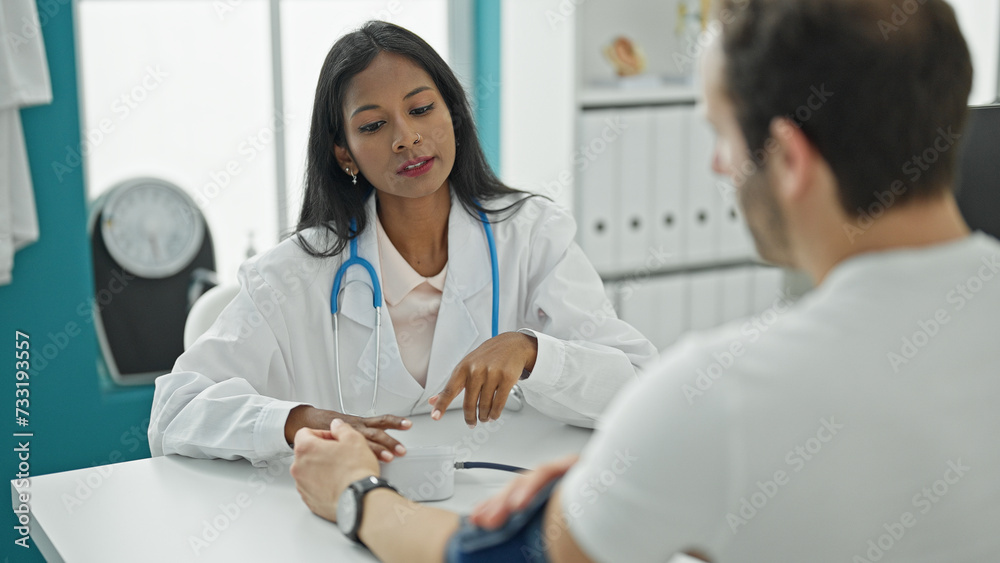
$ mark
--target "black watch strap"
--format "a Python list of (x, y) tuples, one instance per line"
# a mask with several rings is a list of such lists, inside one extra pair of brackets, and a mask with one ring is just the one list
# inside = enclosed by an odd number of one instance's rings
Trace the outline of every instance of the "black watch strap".
[(363, 517), (363, 504), (364, 498), (368, 492), (380, 488), (387, 488), (398, 493), (398, 490), (387, 481), (379, 477), (373, 475), (353, 482), (349, 485), (349, 489), (354, 491), (356, 502), (356, 513), (355, 522), (350, 531), (345, 532), (346, 536), (353, 541), (358, 543), (364, 545), (358, 536), (358, 534)]

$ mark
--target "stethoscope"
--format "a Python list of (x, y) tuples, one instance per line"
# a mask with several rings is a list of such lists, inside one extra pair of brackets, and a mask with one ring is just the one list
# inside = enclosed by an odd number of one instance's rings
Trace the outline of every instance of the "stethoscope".
[[(349, 258), (336, 270), (331, 296), (331, 311), (334, 321), (334, 331), (337, 385), (341, 412), (347, 414), (342, 393), (339, 344), (338, 299), (344, 275), (351, 266), (358, 265), (363, 267), (368, 273), (372, 286), (373, 304), (376, 314), (376, 337), (373, 398), (369, 413), (374, 414), (377, 398), (379, 371), (381, 322), (382, 290), (376, 271), (371, 262), (358, 255), (358, 236), (356, 236), (356, 222), (353, 218), (350, 223), (350, 232), (354, 235), (349, 244)], [(496, 246), (492, 228), (486, 213), (479, 209), (479, 216), (485, 232), (489, 249), (492, 273), (492, 337), (496, 337), (498, 333), (499, 301), (499, 270)], [(511, 392), (509, 410), (518, 411), (523, 408), (523, 393), (516, 384)]]

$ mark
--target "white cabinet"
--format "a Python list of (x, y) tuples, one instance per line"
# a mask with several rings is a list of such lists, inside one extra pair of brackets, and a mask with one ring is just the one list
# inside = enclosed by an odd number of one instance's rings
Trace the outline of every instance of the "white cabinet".
[[(576, 5), (572, 20), (577, 35), (574, 66), (577, 73), (575, 157), (575, 209), (580, 225), (579, 242), (604, 278), (614, 285), (620, 316), (644, 333), (659, 349), (674, 343), (685, 331), (709, 329), (722, 323), (749, 316), (777, 297), (783, 275), (781, 270), (757, 266), (754, 244), (740, 212), (736, 192), (729, 182), (712, 171), (715, 136), (696, 105), (697, 93), (690, 76), (693, 67), (680, 65), (668, 55), (682, 51), (685, 40), (677, 24), (676, 1), (659, 2), (593, 0)], [(649, 64), (645, 77), (618, 81), (600, 51), (618, 35), (627, 35), (642, 48)]]

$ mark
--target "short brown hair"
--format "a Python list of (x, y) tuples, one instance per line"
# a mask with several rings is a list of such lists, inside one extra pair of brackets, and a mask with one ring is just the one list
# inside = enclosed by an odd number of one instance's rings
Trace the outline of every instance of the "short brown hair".
[(876, 201), (876, 195), (906, 185), (895, 200), (901, 202), (941, 193), (953, 185), (960, 136), (965, 124), (972, 81), (971, 57), (952, 8), (943, 0), (724, 0), (720, 14), (726, 63), (725, 82), (750, 151), (761, 151), (769, 139), (770, 123), (776, 117), (790, 117), (831, 166), (839, 184), (841, 203), (848, 214), (856, 217)]

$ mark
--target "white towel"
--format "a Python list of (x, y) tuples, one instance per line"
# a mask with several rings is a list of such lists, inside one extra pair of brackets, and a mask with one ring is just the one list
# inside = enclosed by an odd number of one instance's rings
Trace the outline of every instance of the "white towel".
[(3, 0), (0, 4), (0, 285), (10, 283), (14, 252), (39, 239), (39, 229), (33, 189), (19, 112), (21, 108), (39, 104), (46, 104), (52, 101), (51, 86), (44, 46), (35, 0)]

